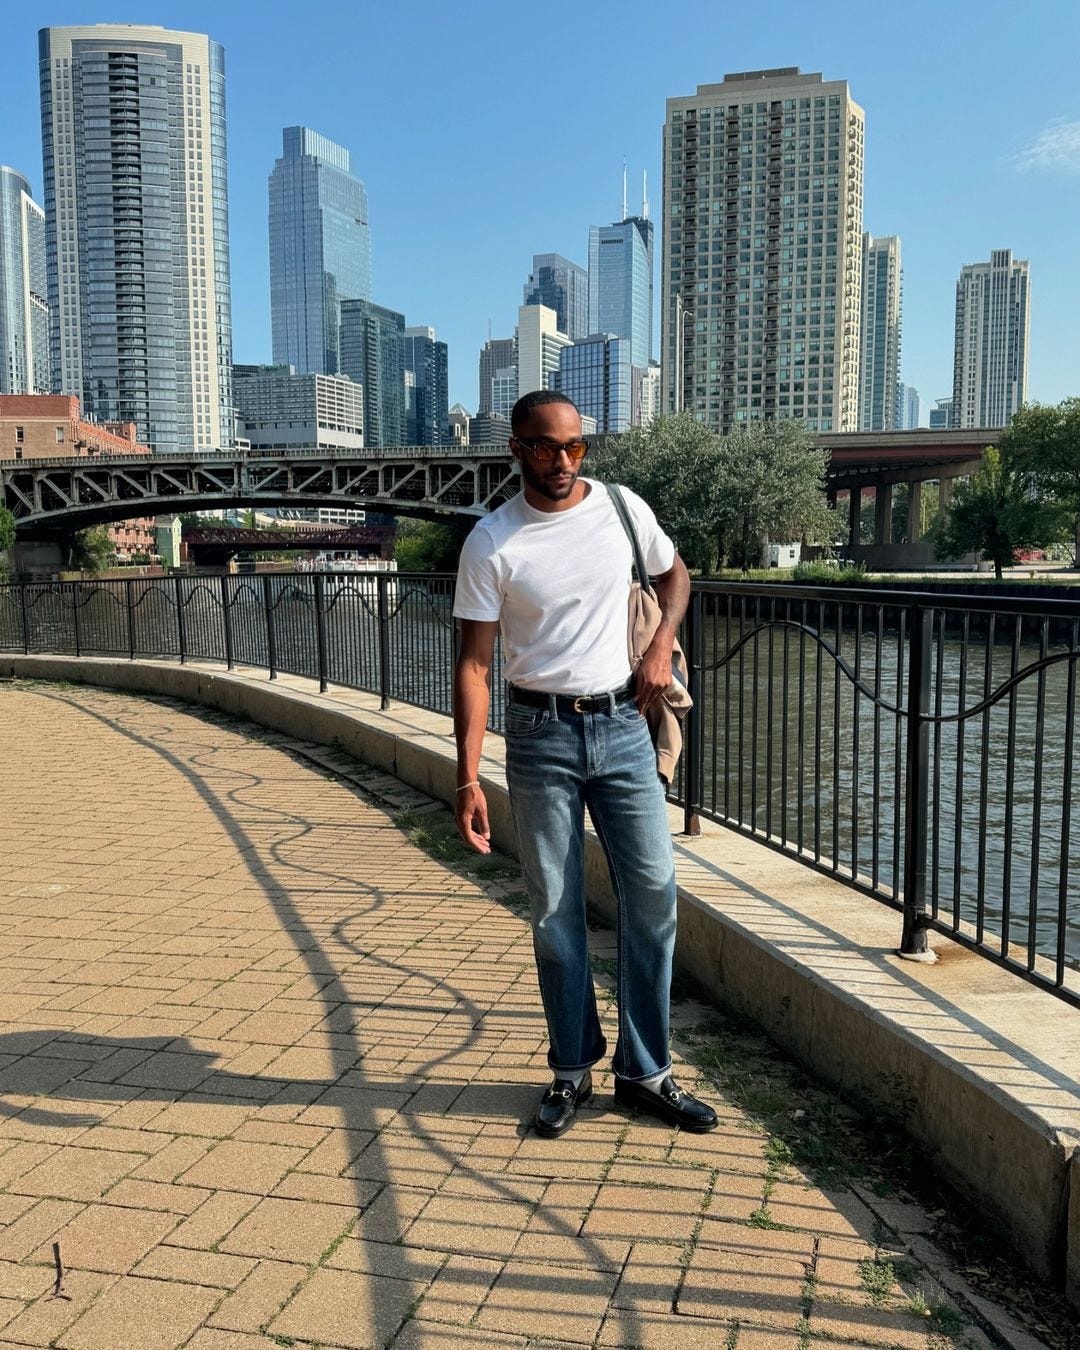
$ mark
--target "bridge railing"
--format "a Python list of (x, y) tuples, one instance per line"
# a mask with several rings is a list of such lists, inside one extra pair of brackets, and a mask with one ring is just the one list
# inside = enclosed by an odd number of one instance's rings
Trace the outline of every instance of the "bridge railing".
[[(1080, 1007), (1080, 805), (1073, 801), (1080, 777), (1077, 686), (1080, 675), (1080, 602), (827, 588), (697, 582), (684, 628), (696, 706), (686, 726), (686, 752), (670, 798), (683, 807), (688, 833), (702, 816), (741, 832), (903, 913), (900, 951), (915, 958), (927, 952), (927, 932), (934, 929)], [(215, 661), (316, 678), (322, 689), (337, 683), (449, 714), (455, 646), (451, 576), (356, 572), (154, 579), (0, 586), (0, 650)], [(490, 727), (502, 727), (502, 699), (494, 698)]]

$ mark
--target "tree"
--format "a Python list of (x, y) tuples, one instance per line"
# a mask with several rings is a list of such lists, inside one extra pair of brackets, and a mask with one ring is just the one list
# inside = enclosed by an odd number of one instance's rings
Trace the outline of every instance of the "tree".
[(9, 572), (4, 555), (14, 546), (16, 535), (15, 518), (8, 509), (0, 505), (0, 582), (6, 582), (9, 577)]
[(834, 519), (824, 496), (828, 453), (819, 448), (803, 423), (793, 420), (742, 423), (721, 439), (718, 460), (719, 475), (716, 487), (720, 550), (732, 565), (746, 570), (760, 564), (769, 541), (831, 542), (835, 532)]
[(72, 539), (70, 553), (70, 563), (73, 568), (91, 574), (99, 573), (109, 566), (114, 555), (114, 546), (107, 526), (101, 525), (76, 532)]
[(402, 571), (438, 572), (456, 571), (464, 536), (451, 526), (422, 520), (398, 519), (394, 547), (394, 557)]
[(714, 558), (717, 523), (715, 486), (719, 440), (713, 432), (686, 412), (671, 416), (658, 416), (647, 427), (635, 427), (589, 454), (584, 470), (591, 477), (624, 485), (650, 503), (688, 566), (709, 573)]
[(938, 558), (958, 559), (973, 551), (994, 564), (996, 579), (1001, 580), (1004, 566), (1013, 563), (1017, 549), (1042, 546), (1057, 536), (1061, 527), (1060, 511), (1052, 504), (1033, 495), (1027, 476), (1007, 461), (999, 448), (991, 446), (984, 451), (980, 468), (970, 477), (958, 482), (947, 512), (937, 522), (930, 534)]
[(999, 449), (1012, 467), (1029, 476), (1039, 494), (1053, 498), (1063, 510), (1065, 527), (1070, 528), (1074, 542), (1074, 564), (1080, 567), (1080, 397), (1070, 397), (1057, 405), (1027, 404), (1017, 412), (999, 440)]

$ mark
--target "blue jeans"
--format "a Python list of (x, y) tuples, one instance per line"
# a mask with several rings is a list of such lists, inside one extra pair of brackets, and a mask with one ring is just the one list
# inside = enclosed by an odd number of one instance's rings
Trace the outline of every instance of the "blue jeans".
[(607, 1048), (598, 1017), (588, 952), (584, 883), (584, 814), (587, 809), (605, 853), (617, 901), (618, 999), (618, 1042), (612, 1064), (617, 1076), (635, 1081), (669, 1069), (669, 1019), (671, 968), (676, 926), (676, 892), (671, 838), (664, 797), (647, 723), (631, 700), (617, 705), (612, 698), (607, 712), (576, 713), (509, 702), (506, 721), (507, 780), (518, 845), (530, 902), (536, 963), (549, 1036), (548, 1062), (556, 1076), (589, 1068), (604, 1056)]

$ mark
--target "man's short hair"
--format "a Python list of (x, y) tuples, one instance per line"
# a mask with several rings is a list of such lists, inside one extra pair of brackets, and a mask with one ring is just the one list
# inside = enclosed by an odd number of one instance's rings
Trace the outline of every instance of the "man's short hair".
[(528, 422), (534, 409), (545, 404), (558, 403), (568, 404), (577, 411), (572, 399), (563, 393), (555, 390), (542, 389), (530, 392), (519, 398), (513, 407), (511, 414), (511, 431), (516, 434)]

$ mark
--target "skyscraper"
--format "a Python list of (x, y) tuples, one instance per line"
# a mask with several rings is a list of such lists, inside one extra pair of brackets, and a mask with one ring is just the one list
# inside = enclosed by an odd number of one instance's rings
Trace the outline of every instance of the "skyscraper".
[(385, 447), (405, 444), (407, 430), (404, 354), (404, 315), (367, 300), (342, 300), (340, 306), (341, 316), (339, 340), (341, 372), (364, 387), (364, 443), (370, 447)]
[(367, 195), (363, 183), (352, 175), (349, 151), (306, 127), (296, 126), (283, 129), (283, 150), (269, 178), (269, 226), (272, 335), (274, 362), (293, 364), (299, 372), (336, 373), (339, 369), (338, 340), (341, 300), (371, 298), (371, 259)]
[(899, 381), (901, 333), (902, 279), (900, 238), (896, 236), (875, 237), (868, 233), (863, 235), (859, 431), (893, 430), (902, 426), (899, 398)]
[[(436, 340), (434, 327), (407, 327), (404, 331), (404, 366), (408, 393), (406, 415), (406, 443), (410, 445), (441, 445), (450, 443), (448, 415), (448, 353), (446, 343)], [(407, 379), (412, 374), (411, 386)]]
[(558, 329), (572, 340), (589, 334), (589, 283), (587, 270), (557, 254), (534, 254), (531, 273), (523, 291), (523, 304), (528, 305), (543, 305), (556, 311)]
[(513, 337), (505, 339), (489, 339), (481, 349), (479, 359), (479, 391), (478, 414), (495, 410), (494, 393), (495, 387), (494, 382), (499, 374), (505, 385), (510, 371), (514, 371), (514, 387), (516, 392), (516, 343)]
[(520, 396), (538, 389), (554, 389), (554, 373), (559, 369), (561, 349), (570, 345), (571, 339), (558, 328), (556, 312), (547, 306), (537, 304), (520, 306), (516, 341), (517, 359), (517, 383)]
[(0, 394), (47, 394), (51, 390), (44, 211), (32, 198), (29, 182), (14, 170), (0, 164)]
[(612, 333), (629, 340), (633, 364), (640, 369), (646, 369), (652, 357), (653, 282), (653, 224), (647, 214), (647, 203), (643, 200), (641, 216), (628, 216), (611, 226), (591, 226), (589, 235), (589, 334)]
[(1027, 397), (1028, 355), (1030, 312), (1029, 262), (1012, 258), (1010, 249), (994, 250), (989, 262), (963, 266), (957, 286), (954, 354), (953, 395), (949, 425), (954, 428), (1005, 427)]
[(634, 422), (635, 391), (640, 415), (642, 371), (631, 362), (631, 339), (608, 334), (594, 334), (561, 349), (559, 367), (554, 374), (552, 387), (568, 396), (582, 415), (595, 419), (598, 432), (620, 433), (627, 430)]
[(147, 25), (103, 25), (41, 29), (39, 37), (45, 204), (53, 386), (59, 392), (80, 396), (84, 409), (102, 421), (134, 421), (139, 440), (162, 452), (228, 445), (231, 434), (231, 316), (226, 161), (224, 49), (206, 36)]
[(899, 386), (899, 397), (900, 419), (898, 423), (898, 429), (905, 430), (917, 429), (921, 422), (921, 399), (917, 389), (908, 384), (902, 383)]
[(298, 373), (288, 365), (234, 365), (233, 384), (240, 435), (255, 449), (302, 448), (363, 448), (363, 392), (360, 386), (344, 376), (329, 376), (317, 373)]
[(664, 212), (662, 280), (662, 371), (665, 407), (688, 410), (718, 431), (758, 418), (796, 417), (819, 432), (857, 429), (862, 248), (864, 111), (851, 100), (847, 84), (787, 68), (726, 75), (721, 83), (698, 86), (696, 94), (668, 99), (664, 138)]

